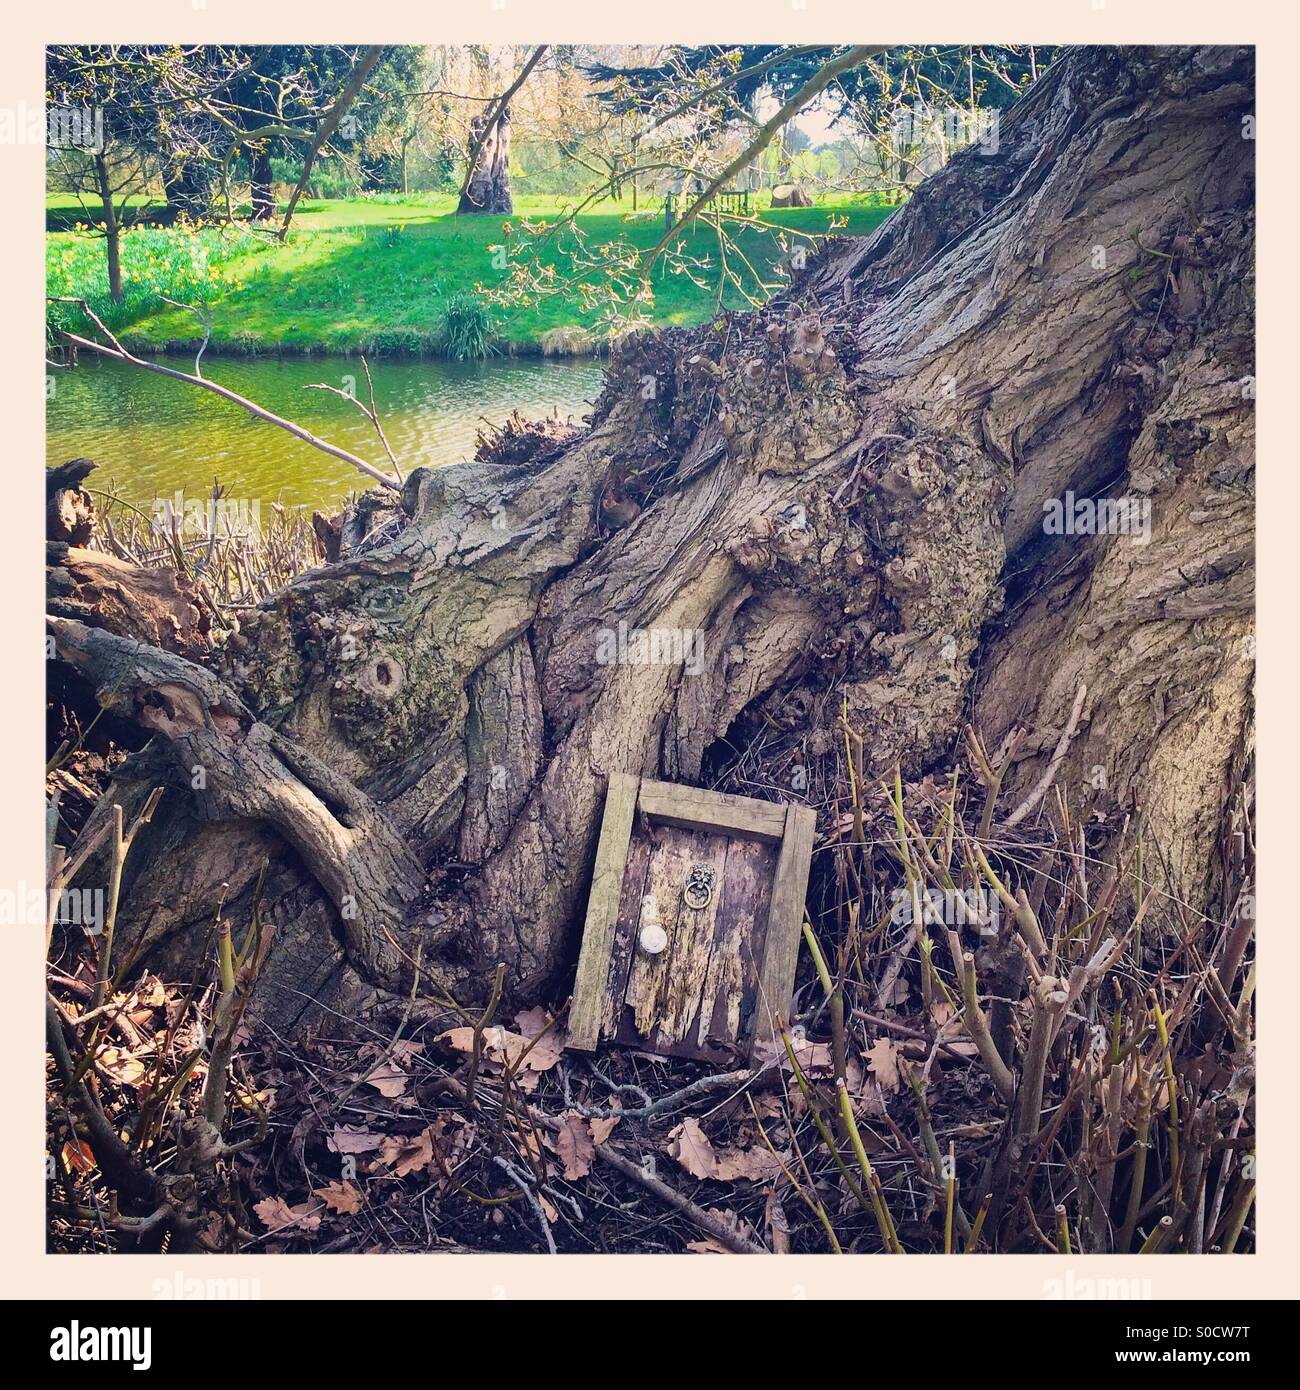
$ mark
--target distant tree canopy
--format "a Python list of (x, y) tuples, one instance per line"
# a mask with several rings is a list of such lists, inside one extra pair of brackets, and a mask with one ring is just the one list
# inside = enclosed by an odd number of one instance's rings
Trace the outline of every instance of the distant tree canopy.
[[(47, 102), (54, 107), (88, 107), (100, 111), (108, 139), (135, 152), (142, 180), (162, 191), (167, 215), (207, 216), (214, 213), (235, 172), (246, 166), (255, 220), (273, 216), (272, 159), (291, 158), (300, 164), (314, 134), (364, 50), (357, 45), (290, 45), (118, 46), (52, 46), (47, 52)], [(329, 152), (352, 163), (362, 186), (378, 186), (385, 166), (384, 136), (406, 116), (411, 89), (420, 83), (424, 50), (418, 46), (385, 46), (332, 141)], [(76, 161), (86, 157), (73, 150), (58, 162), (54, 172), (70, 187), (77, 188)]]

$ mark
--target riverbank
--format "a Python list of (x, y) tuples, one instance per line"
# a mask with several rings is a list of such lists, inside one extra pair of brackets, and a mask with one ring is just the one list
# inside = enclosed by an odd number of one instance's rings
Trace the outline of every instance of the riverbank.
[[(604, 336), (601, 307), (572, 291), (503, 304), (491, 303), (491, 292), (506, 285), (521, 222), (555, 218), (557, 199), (521, 196), (514, 218), (456, 217), (452, 195), (418, 195), (406, 198), (304, 201), (299, 207), (287, 245), (244, 227), (189, 230), (142, 226), (124, 234), (122, 252), (127, 303), (115, 307), (108, 298), (103, 239), (75, 229), (47, 232), (47, 293), (85, 298), (132, 350), (192, 352), (203, 342), (204, 328), (195, 312), (166, 305), (165, 299), (202, 307), (211, 317), (209, 354), (303, 356), (319, 353), (422, 357), (440, 353), (448, 304), (466, 295), (487, 308), (493, 349), (508, 355), (568, 355), (596, 352)], [(743, 308), (775, 277), (777, 265), (809, 237), (868, 234), (893, 210), (881, 203), (842, 198), (812, 208), (761, 211), (761, 223), (739, 227), (725, 273), (713, 231), (699, 226), (684, 233), (685, 250), (700, 262), (692, 275), (657, 270), (646, 314), (653, 326), (685, 326), (706, 321), (720, 308)], [(643, 252), (655, 245), (664, 231), (661, 207), (631, 215), (630, 205), (605, 202), (576, 219), (587, 259), (620, 241)], [(562, 277), (573, 268), (568, 250), (553, 244), (538, 257), (542, 273)], [(50, 224), (57, 226), (70, 212), (52, 197), (47, 211)]]

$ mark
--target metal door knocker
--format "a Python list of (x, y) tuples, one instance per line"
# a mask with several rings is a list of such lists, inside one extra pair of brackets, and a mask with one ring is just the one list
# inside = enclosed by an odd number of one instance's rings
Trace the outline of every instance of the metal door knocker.
[(713, 868), (706, 864), (698, 863), (691, 866), (683, 892), (683, 899), (687, 907), (696, 910), (700, 910), (708, 906), (712, 900), (716, 884), (716, 874)]

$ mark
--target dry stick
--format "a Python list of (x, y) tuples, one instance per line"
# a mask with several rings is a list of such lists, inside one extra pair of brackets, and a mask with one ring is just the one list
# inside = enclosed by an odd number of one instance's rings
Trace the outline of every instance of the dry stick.
[(79, 1079), (67, 1045), (63, 1021), (53, 997), (46, 991), (46, 1037), (65, 1093), (81, 1113), (90, 1131), (95, 1156), (102, 1173), (112, 1188), (133, 1198), (157, 1202), (163, 1193), (157, 1176), (138, 1162), (93, 1097), (85, 1081)]
[(1034, 1013), (1015, 1112), (1014, 1133), (1021, 1137), (1031, 1137), (1038, 1131), (1041, 1114), (1046, 1066), (1057, 1019), (1067, 997), (1065, 991), (1054, 977), (1044, 976), (1035, 987), (1033, 993)]
[(696, 92), (653, 121), (642, 134), (651, 133), (671, 120), (702, 104), (710, 97), (741, 81), (758, 77), (771, 68), (809, 55), (823, 49), (826, 45), (811, 45), (791, 48), (784, 48), (767, 59), (731, 73), (722, 79)]
[[(951, 1140), (948, 1149), (948, 1167), (946, 1187), (945, 1228), (944, 1253), (949, 1254), (953, 1253), (953, 1222), (956, 1197), (955, 1151)], [(967, 1232), (968, 1238), (973, 1229)]]
[(1106, 1077), (1103, 1132), (1105, 1137), (1106, 1149), (1104, 1164), (1096, 1179), (1091, 1221), (1093, 1248), (1098, 1248), (1095, 1243), (1108, 1226), (1113, 1230), (1109, 1218), (1109, 1214), (1118, 1165), (1118, 1157), (1123, 1130), (1122, 1098), (1123, 1094), (1124, 1067), (1112, 1063)]
[(1058, 766), (1064, 757), (1073, 738), (1087, 693), (1087, 685), (1080, 683), (1070, 717), (1049, 763), (1038, 783), (1002, 824), (1007, 828), (1013, 828), (1029, 815), (1042, 799), (1052, 783)]
[(971, 1232), (965, 1244), (964, 1253), (971, 1253), (975, 1252), (993, 1197), (993, 1193), (986, 1193), (982, 1200), (975, 1220), (972, 1224)]
[(355, 394), (324, 383), (308, 384), (304, 389), (323, 390), (335, 395), (355, 406), (372, 424), (399, 481), (403, 481), (403, 474), (399, 463), (387, 439), (377, 412), (372, 378), (366, 358), (361, 356), (360, 361), (367, 381), (369, 400), (369, 408), (358, 399)]
[[(924, 1083), (913, 1074), (911, 1067), (900, 1059), (900, 1065), (916, 1100), (917, 1108), (917, 1118), (928, 1160), (934, 1172), (934, 1183), (948, 1188), (947, 1197), (950, 1207), (946, 1216), (946, 1226), (950, 1226), (954, 1218), (955, 1190), (952, 1185), (955, 1180), (955, 1161), (954, 1146), (950, 1140), (946, 1180), (944, 1162), (934, 1130), (924, 1092)], [(960, 1206), (956, 1206), (955, 1216), (963, 1236), (969, 1236), (970, 1224)]]
[(1048, 949), (1040, 924), (1023, 887), (1013, 896), (992, 868), (979, 841), (972, 841), (972, 848), (980, 869), (1003, 905), (1012, 915), (1019, 934), (1028, 948), (1026, 964), (1036, 976), (1041, 976), (1041, 962), (1048, 956)]
[(1220, 1242), (1220, 1246), (1224, 1253), (1232, 1253), (1235, 1247), (1255, 1197), (1256, 1183), (1253, 1181), (1243, 1184), (1226, 1221), (1225, 1233)]
[(839, 1107), (859, 1165), (863, 1174), (879, 1229), (885, 1245), (892, 1253), (901, 1254), (903, 1251), (878, 1178), (871, 1165), (856, 1123), (845, 1082), (841, 1079), (837, 1084)]
[(812, 927), (809, 916), (805, 910), (802, 929), (803, 935), (812, 955), (821, 985), (828, 1003), (832, 1027), (832, 1056), (834, 1076), (837, 1082), (846, 1078), (847, 1064), (847, 1048), (844, 1013), (844, 999), (842, 982), (833, 982), (826, 960)]
[(467, 1106), (473, 1108), (476, 1080), (482, 1054), (482, 1041), (484, 1029), (490, 1023), (502, 996), (506, 968), (504, 963), (498, 963), (490, 997), (483, 1011), (472, 1026), (472, 1052), (465, 1085)]
[(527, 1176), (501, 1155), (493, 1155), (492, 1162), (502, 1169), (516, 1186), (534, 1213), (542, 1231), (549, 1254), (554, 1255), (558, 1253), (548, 1220), (542, 1207), (528, 1180)]
[(116, 804), (112, 808), (112, 855), (107, 903), (100, 947), (95, 991), (91, 1003), (92, 1010), (100, 1008), (104, 1004), (110, 980), (110, 961), (124, 864), (135, 837), (142, 827), (149, 823), (163, 793), (163, 787), (155, 787), (128, 832), (123, 833), (123, 815), (121, 806)]
[(648, 1104), (634, 1109), (603, 1107), (591, 1107), (575, 1104), (573, 1108), (583, 1117), (600, 1118), (646, 1119), (673, 1111), (692, 1101), (720, 1090), (741, 1092), (746, 1089), (766, 1073), (775, 1069), (777, 1064), (775, 1060), (765, 1066), (703, 1076), (676, 1091)]
[(815, 1195), (816, 1187), (796, 1138), (791, 1134), (794, 1149), (808, 1184), (807, 1189), (797, 1180), (775, 1148), (759, 1116), (752, 1095), (747, 1094), (746, 1098), (759, 1133), (769, 1151), (794, 1189), (822, 1226), (834, 1253), (842, 1254), (843, 1250), (824, 1206)]
[(1239, 1111), (1228, 1133), (1229, 1146), (1225, 1147), (1221, 1162), (1216, 1188), (1207, 1221), (1207, 1228), (1212, 1239), (1218, 1227), (1223, 1200), (1225, 1196), (1235, 1154), (1232, 1145), (1236, 1140), (1245, 1118), (1245, 1110), (1244, 1105)]
[(1154, 990), (1150, 994), (1150, 1004), (1162, 1049), (1164, 1070), (1168, 1096), (1169, 1117), (1170, 1165), (1173, 1201), (1179, 1201), (1181, 1193), (1181, 1182), (1179, 1144), (1179, 1120), (1177, 1079), (1173, 1067), (1168, 1026), (1168, 1017), (1161, 1009)]
[(731, 1227), (720, 1217), (699, 1207), (660, 1179), (614, 1150), (606, 1143), (595, 1148), (597, 1156), (689, 1219), (699, 1228), (737, 1254), (767, 1254), (765, 1247), (750, 1240)]
[(259, 1126), (254, 1135), (234, 1145), (227, 1145), (220, 1136), (226, 1115), (226, 1095), (227, 1079), (238, 1033), (254, 986), (269, 951), (274, 928), (261, 926), (259, 908), (255, 899), (252, 932), (245, 951), (237, 963), (233, 953), (228, 922), (218, 923), (217, 940), (220, 968), (221, 992), (213, 1016), (209, 1060), (200, 1103), (200, 1113), (212, 1127), (215, 1152), (198, 1155), (209, 1160), (223, 1154), (232, 1155), (255, 1146), (264, 1137), (268, 1122), (266, 1112), (259, 1107)]
[[(381, 1067), (391, 1063), (394, 1051), (408, 1023), (417, 997), (421, 976), (420, 967), (423, 951), (423, 942), (416, 945), (415, 966), (410, 993), (393, 1035), (384, 1051), (378, 1064)], [(356, 1090), (365, 1082), (366, 1076), (375, 1074), (375, 1069), (371, 1069), (368, 1073), (359, 1074), (349, 1087), (331, 1108), (335, 1113), (340, 1112)]]
[(794, 1077), (807, 1106), (809, 1113), (826, 1149), (839, 1169), (847, 1187), (864, 1212), (868, 1210), (868, 1199), (861, 1186), (853, 1176), (840, 1153), (839, 1148), (822, 1114), (820, 1105), (798, 1061), (787, 1029), (781, 1024), (781, 1035)]
[(986, 790), (986, 799), (976, 837), (982, 841), (988, 838), (1003, 780), (1011, 767), (1014, 755), (1024, 735), (1024, 730), (1016, 729), (1007, 744), (999, 768), (994, 772), (982, 742), (972, 726), (968, 724), (965, 729), (967, 745)]
[(1066, 1208), (1063, 1204), (1059, 1204), (1054, 1208), (1057, 1219), (1057, 1232), (1061, 1250), (1066, 1254), (1073, 1254)]
[(401, 484), (360, 457), (319, 438), (295, 423), (277, 415), (252, 401), (212, 381), (140, 358), (129, 352), (105, 326), (89, 307), (84, 299), (64, 296), (48, 296), (49, 301), (77, 304), (108, 339), (111, 347), (61, 329), (62, 336), (69, 341), (105, 356), (120, 360), (148, 371), (197, 386), (247, 410), (255, 417), (272, 424), (317, 449), (350, 464), (388, 488), (399, 491)]
[(974, 955), (968, 952), (962, 956), (962, 981), (965, 1004), (963, 1022), (997, 1091), (1004, 1102), (1010, 1105), (1015, 1095), (1014, 1077), (1001, 1056), (993, 1039), (986, 1019), (978, 1003), (977, 986)]
[(1171, 1216), (1167, 1215), (1162, 1217), (1144, 1242), (1138, 1253), (1143, 1254), (1154, 1254), (1159, 1252), (1161, 1246), (1173, 1226), (1174, 1222)]

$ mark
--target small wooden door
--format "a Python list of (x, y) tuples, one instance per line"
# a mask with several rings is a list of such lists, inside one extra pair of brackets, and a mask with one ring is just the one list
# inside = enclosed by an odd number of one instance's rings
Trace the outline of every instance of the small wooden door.
[(816, 814), (808, 807), (782, 805), (616, 774), (610, 780), (569, 1024), (569, 1046), (591, 1051), (603, 1041), (725, 1064), (745, 1061), (759, 1037), (770, 1037), (790, 1006)]

